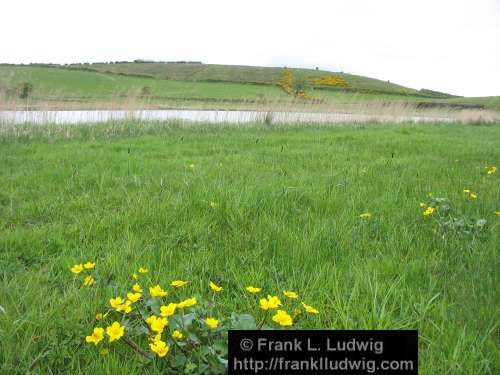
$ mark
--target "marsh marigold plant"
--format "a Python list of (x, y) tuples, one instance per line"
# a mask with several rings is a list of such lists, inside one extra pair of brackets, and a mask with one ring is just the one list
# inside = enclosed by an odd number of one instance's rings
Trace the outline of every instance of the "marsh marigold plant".
[[(89, 347), (94, 348), (103, 356), (121, 347), (116, 353), (123, 353), (123, 348), (127, 348), (132, 353), (147, 363), (156, 362), (156, 367), (170, 374), (183, 373), (224, 374), (227, 370), (227, 332), (231, 329), (285, 329), (293, 327), (300, 327), (300, 323), (319, 313), (317, 309), (301, 300), (301, 294), (291, 290), (285, 290), (281, 292), (286, 298), (282, 301), (277, 294), (266, 294), (266, 298), (257, 296), (264, 289), (257, 286), (246, 286), (240, 291), (253, 301), (254, 309), (249, 313), (233, 312), (229, 314), (220, 301), (226, 290), (223, 284), (209, 280), (204, 284), (208, 286), (204, 292), (207, 298), (191, 295), (189, 280), (176, 279), (164, 284), (152, 283), (146, 279), (151, 274), (147, 268), (142, 267), (132, 273), (130, 285), (118, 295), (114, 295), (102, 304), (102, 310), (95, 312), (94, 324), (89, 329), (83, 340)], [(98, 275), (90, 275), (95, 269), (95, 262), (89, 261), (85, 263), (77, 263), (69, 269), (77, 277), (83, 277), (83, 286), (88, 277), (98, 280)]]

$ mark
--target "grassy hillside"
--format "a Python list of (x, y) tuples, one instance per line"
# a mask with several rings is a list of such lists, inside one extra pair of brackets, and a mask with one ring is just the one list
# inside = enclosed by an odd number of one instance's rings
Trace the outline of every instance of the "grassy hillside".
[[(190, 64), (122, 63), (120, 64), (99, 64), (75, 66), (71, 68), (58, 66), (22, 66), (0, 65), (0, 97), (7, 91), (14, 92), (25, 82), (31, 83), (34, 88), (30, 102), (36, 107), (36, 102), (47, 102), (44, 107), (57, 106), (57, 102), (72, 103), (78, 108), (91, 107), (100, 103), (105, 107), (107, 102), (132, 97), (143, 107), (170, 107), (247, 108), (260, 109), (263, 103), (290, 103), (297, 104), (297, 100), (272, 83), (283, 73), (283, 68), (266, 68), (233, 66)], [(347, 80), (349, 90), (311, 88), (308, 92), (309, 100), (301, 104), (311, 104), (311, 111), (315, 106), (320, 110), (332, 105), (375, 102), (376, 103), (410, 103), (426, 105), (462, 105), (483, 107), (489, 109), (500, 110), (500, 97), (478, 98), (443, 98), (439, 95), (424, 96), (419, 92), (381, 81), (359, 76), (339, 74)], [(296, 74), (310, 77), (321, 76), (329, 73), (320, 71), (297, 69)]]
[[(213, 297), (207, 285), (210, 279), (223, 286), (212, 314), (226, 324), (224, 317), (233, 311), (250, 312), (261, 319), (265, 316), (256, 303), (261, 295), (251, 296), (243, 289), (248, 285), (261, 286), (263, 294), (277, 293), (290, 313), (300, 303), (284, 298), (282, 290), (298, 291), (301, 300), (316, 307), (320, 314), (297, 319), (302, 328), (345, 329), (419, 329), (420, 374), (443, 374), (498, 374), (500, 370), (499, 346), (498, 245), (500, 238), (499, 174), (487, 175), (484, 168), (500, 161), (499, 126), (405, 126), (272, 128), (267, 127), (231, 129), (214, 126), (185, 128), (169, 124), (131, 124), (85, 126), (18, 132), (13, 139), (0, 135), (0, 218), (0, 374), (42, 373), (129, 374), (161, 374), (163, 366), (182, 356), (170, 339), (171, 325), (165, 329), (172, 351), (165, 357), (148, 362), (120, 340), (108, 345), (107, 339), (96, 346), (84, 343), (94, 325), (105, 327), (122, 315), (113, 310), (103, 323), (94, 321), (95, 313), (108, 311), (110, 297), (124, 296), (136, 281), (131, 276), (141, 266), (150, 270), (139, 278), (146, 298), (148, 287), (159, 283), (171, 293), (163, 303), (196, 296), (199, 302)], [(69, 270), (74, 263), (96, 261), (95, 284), (86, 288)], [(438, 209), (431, 217), (424, 217), (419, 202), (430, 204), (434, 198), (449, 198), (452, 210)], [(145, 337), (137, 338), (128, 324), (126, 334), (135, 339), (143, 350), (150, 351)], [(176, 278), (191, 282), (177, 291), (168, 285)], [(443, 225), (453, 217), (467, 224)], [(477, 194), (476, 200), (463, 192), (467, 187)], [(109, 355), (99, 355), (101, 348), (109, 346)], [(486, 225), (476, 226), (478, 219), (486, 219)], [(360, 219), (361, 213), (371, 213), (371, 218)]]
[[(262, 67), (227, 65), (203, 64), (177, 63), (121, 63), (117, 64), (71, 65), (75, 68), (88, 68), (103, 72), (146, 75), (157, 78), (187, 81), (215, 81), (248, 82), (268, 84), (276, 82), (283, 73), (283, 67)], [(336, 75), (346, 80), (350, 89), (354, 90), (375, 91), (398, 94), (411, 93), (418, 93), (415, 90), (376, 79), (343, 73), (335, 71)], [(333, 74), (328, 71), (290, 68), (292, 72), (297, 76), (311, 78)]]
[(278, 87), (270, 86), (221, 82), (203, 82), (181, 81), (134, 77), (106, 74), (86, 71), (39, 67), (14, 67), (0, 66), (0, 87), (14, 88), (18, 86), (23, 82), (31, 82), (34, 86), (34, 95), (41, 98), (45, 97), (88, 98), (98, 99), (121, 95), (128, 95), (134, 93), (139, 94), (141, 90), (146, 87), (151, 89), (151, 95), (163, 97), (182, 98), (208, 98), (221, 99), (225, 98), (244, 99), (256, 99), (260, 97), (284, 97), (288, 96)]

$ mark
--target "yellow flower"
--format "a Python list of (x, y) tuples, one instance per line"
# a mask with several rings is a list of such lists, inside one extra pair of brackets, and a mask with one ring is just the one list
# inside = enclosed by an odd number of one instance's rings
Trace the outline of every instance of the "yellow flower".
[(128, 313), (132, 311), (131, 303), (133, 303), (129, 300), (125, 301), (123, 301), (121, 297), (117, 297), (113, 299), (110, 299), (110, 303), (111, 305), (116, 311), (121, 312)]
[(219, 324), (219, 320), (210, 317), (206, 319), (205, 318), (205, 322), (208, 327), (212, 329), (213, 329), (217, 328)]
[(289, 326), (293, 325), (293, 321), (292, 318), (286, 311), (282, 310), (277, 310), (276, 314), (272, 317), (272, 320), (277, 323), (281, 326)]
[(103, 320), (104, 319), (104, 315), (101, 313), (97, 313), (95, 317), (96, 320), (99, 321)]
[(116, 309), (117, 308), (121, 305), (122, 305), (124, 301), (123, 301), (121, 297), (117, 297), (113, 299), (110, 299), (110, 301), (109, 301), (111, 306)]
[(137, 283), (135, 284), (134, 284), (132, 288), (134, 292), (142, 293), (143, 291), (142, 287)]
[(422, 202), (418, 204), (420, 205), (419, 206), (422, 208), (424, 208), (428, 206), (424, 203)]
[(84, 268), (88, 270), (93, 269), (94, 269), (96, 264), (95, 262), (90, 262), (90, 261), (84, 264)]
[(148, 272), (148, 269), (143, 267), (140, 267), (138, 270), (139, 273), (143, 273), (143, 274)]
[(161, 333), (159, 333), (157, 334), (151, 338), (150, 336), (149, 340), (153, 342), (157, 341), (161, 341)]
[(431, 193), (430, 191), (427, 195), (428, 198), (431, 198), (433, 195), (432, 191)]
[(495, 211), (495, 214), (498, 216), (500, 216), (500, 211)]
[(209, 204), (211, 208), (215, 209), (217, 206), (218, 205), (214, 202), (212, 201), (211, 200)]
[(160, 334), (163, 332), (165, 326), (169, 324), (167, 318), (160, 318), (153, 315), (149, 317), (146, 321), (149, 325), (152, 331), (153, 331)]
[(177, 304), (177, 307), (180, 308), (185, 308), (195, 306), (197, 302), (196, 298), (193, 297), (185, 300)]
[(163, 357), (167, 355), (169, 351), (169, 347), (164, 341), (158, 340), (156, 340), (149, 344), (151, 351), (152, 351), (158, 355), (159, 357)]
[(103, 340), (104, 336), (104, 329), (99, 327), (95, 327), (97, 328), (94, 328), (92, 334), (88, 336), (86, 336), (86, 342), (90, 344), (91, 343), (93, 343), (95, 345), (96, 345), (101, 341)]
[(102, 349), (101, 349), (99, 353), (104, 356), (109, 354), (109, 349), (105, 348), (104, 348)]
[(463, 192), (468, 194), (472, 192), (468, 189), (464, 189)]
[(138, 293), (127, 293), (127, 299), (133, 303), (137, 302), (140, 298), (141, 298), (142, 294), (137, 292)]
[(167, 296), (168, 293), (161, 288), (160, 285), (155, 285), (157, 286), (151, 287), (150, 286), (149, 290), (151, 297), (163, 297)]
[(470, 197), (473, 199), (477, 199), (477, 195), (473, 193), (470, 193)]
[(83, 271), (84, 266), (82, 265), (84, 264), (76, 264), (71, 268), (71, 272), (77, 274), (78, 274)]
[(171, 282), (171, 286), (176, 287), (178, 288), (183, 286), (187, 284), (189, 282), (187, 281), (179, 280), (175, 280)]
[(129, 313), (132, 311), (132, 306), (131, 308), (132, 301), (128, 300), (122, 304), (117, 307), (116, 306), (116, 311), (126, 313), (124, 314)]
[(433, 214), (435, 210), (433, 207), (428, 207), (423, 213), (424, 216), (429, 216)]
[(259, 300), (260, 307), (261, 309), (266, 310), (273, 309), (278, 307), (282, 305), (282, 304), (278, 297), (276, 296), (272, 296), (268, 295), (267, 298), (263, 298)]
[(260, 292), (262, 289), (257, 287), (251, 286), (247, 286), (246, 289), (249, 293), (255, 294)]
[(363, 213), (358, 216), (362, 219), (366, 219), (364, 220), (370, 219), (372, 215), (370, 214), (372, 213)]
[(135, 281), (136, 280), (140, 277), (137, 275), (138, 274), (134, 272), (132, 275), (132, 277)]
[(177, 340), (181, 340), (185, 337), (184, 336), (182, 332), (178, 330), (174, 330), (172, 334), (172, 338), (176, 339)]
[(94, 278), (91, 276), (89, 275), (84, 278), (84, 280), (83, 285), (86, 286), (91, 286), (94, 282)]
[(217, 285), (211, 281), (210, 280), (209, 286), (212, 291), (216, 292), (220, 292), (224, 289), (223, 288)]
[(487, 174), (490, 175), (495, 174), (497, 170), (497, 167), (493, 166), (492, 166), (487, 170)]
[(174, 303), (169, 303), (168, 305), (160, 307), (160, 315), (166, 317), (168, 317), (174, 314), (177, 307), (178, 306)]
[(318, 310), (313, 307), (302, 302), (302, 304), (304, 308), (307, 313), (316, 314), (320, 313), (319, 312)]
[(119, 322), (116, 321), (112, 323), (112, 325), (106, 328), (106, 332), (109, 337), (109, 342), (112, 342), (118, 340), (124, 335), (125, 329)]
[(286, 297), (294, 299), (298, 298), (298, 294), (296, 292), (290, 291), (285, 290), (284, 292), (283, 290), (283, 293)]

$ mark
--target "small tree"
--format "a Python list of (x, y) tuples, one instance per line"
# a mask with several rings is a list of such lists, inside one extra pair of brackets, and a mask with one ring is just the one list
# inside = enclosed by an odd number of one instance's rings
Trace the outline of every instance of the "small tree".
[(142, 97), (151, 96), (152, 92), (152, 91), (151, 87), (147, 86), (143, 86), (145, 87), (142, 87), (140, 94)]
[(304, 97), (305, 97), (307, 91), (310, 87), (308, 80), (303, 77), (298, 77), (294, 79), (293, 84), (293, 92), (295, 96)]
[(32, 84), (28, 82), (23, 82), (25, 83), (22, 83), (20, 88), (19, 97), (22, 99), (26, 99), (31, 96), (31, 95), (33, 91), (33, 86)]

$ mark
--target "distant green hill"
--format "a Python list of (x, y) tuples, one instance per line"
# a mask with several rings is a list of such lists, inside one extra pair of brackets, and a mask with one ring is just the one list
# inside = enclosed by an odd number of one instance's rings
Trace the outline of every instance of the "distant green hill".
[[(119, 98), (137, 98), (150, 106), (162, 108), (179, 108), (184, 107), (233, 109), (244, 108), (260, 109), (262, 104), (274, 103), (278, 105), (295, 103), (295, 99), (275, 84), (285, 70), (280, 68), (197, 64), (193, 63), (142, 63), (133, 63), (58, 65), (16, 65), (0, 64), (0, 103), (6, 98), (16, 98), (23, 83), (28, 82), (33, 86), (32, 100), (46, 103), (49, 108), (63, 103), (77, 103), (76, 107), (86, 108), (95, 104), (112, 102)], [(348, 84), (347, 88), (317, 88), (308, 90), (309, 104), (334, 105), (373, 102), (381, 103), (408, 102), (424, 108), (438, 106), (480, 108), (500, 110), (500, 97), (469, 98), (453, 97), (448, 94), (430, 90), (415, 90), (387, 82), (366, 77), (348, 74), (306, 69), (291, 69), (294, 76), (312, 79), (333, 74), (345, 80)]]
[[(231, 65), (224, 65), (192, 63), (97, 63), (95, 64), (78, 64), (69, 66), (70, 68), (87, 69), (118, 74), (147, 76), (162, 79), (185, 81), (211, 81), (266, 84), (274, 84), (283, 73), (283, 67), (262, 67)], [(364, 92), (395, 94), (419, 94), (419, 91), (384, 81), (366, 77), (338, 72), (333, 72), (321, 70), (290, 68), (295, 76), (307, 78), (317, 78), (322, 76), (334, 74), (348, 82), (348, 90)]]

